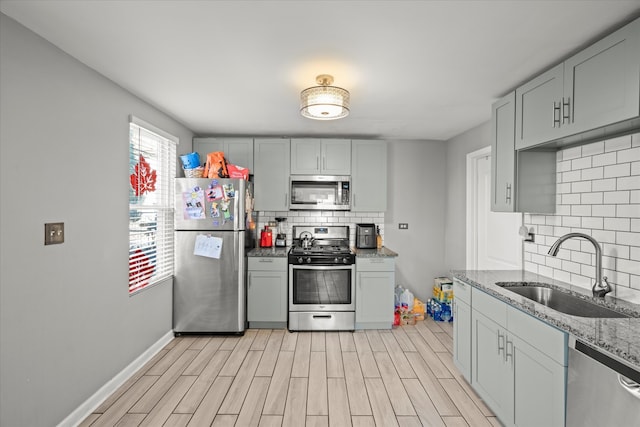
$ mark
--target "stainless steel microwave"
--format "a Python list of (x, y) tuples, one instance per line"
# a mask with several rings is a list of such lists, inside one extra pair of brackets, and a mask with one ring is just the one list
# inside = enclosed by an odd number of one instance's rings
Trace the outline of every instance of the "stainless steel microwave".
[(350, 176), (309, 175), (290, 175), (290, 201), (289, 208), (293, 210), (350, 210)]

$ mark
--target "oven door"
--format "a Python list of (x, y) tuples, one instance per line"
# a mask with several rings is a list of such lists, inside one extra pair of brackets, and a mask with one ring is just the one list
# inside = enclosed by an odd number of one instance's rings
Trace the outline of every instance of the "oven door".
[(289, 265), (289, 311), (355, 311), (355, 270), (354, 265), (340, 266), (307, 266)]

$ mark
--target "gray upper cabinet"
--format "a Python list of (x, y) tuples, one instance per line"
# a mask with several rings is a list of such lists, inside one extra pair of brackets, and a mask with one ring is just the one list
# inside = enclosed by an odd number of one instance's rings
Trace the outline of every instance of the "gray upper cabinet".
[(291, 174), (326, 175), (351, 175), (351, 140), (345, 139), (318, 139), (307, 138), (303, 139), (291, 139)]
[(492, 105), (492, 117), (491, 178), (492, 191), (491, 200), (491, 210), (497, 212), (513, 212), (515, 208), (515, 180), (516, 176), (515, 149), (515, 92), (512, 92)]
[(351, 168), (352, 173), (351, 186), (351, 211), (376, 211), (381, 212), (387, 210), (387, 149), (385, 141), (373, 140), (353, 140), (352, 145)]
[(556, 194), (555, 174), (556, 170), (556, 154), (554, 150), (515, 151), (515, 94), (513, 91), (492, 105), (491, 196), (491, 210), (495, 212), (514, 212), (551, 213), (555, 212)]
[(290, 162), (290, 140), (277, 138), (256, 138), (254, 146), (255, 161), (254, 178), (254, 209), (260, 211), (287, 211), (288, 209)]
[(254, 142), (253, 138), (232, 138), (207, 137), (203, 138), (193, 138), (193, 150), (199, 153), (202, 165), (206, 162), (206, 155), (211, 152), (221, 151), (225, 153), (225, 157), (228, 163), (247, 168), (253, 173), (254, 163), (253, 155), (254, 147)]
[[(640, 116), (640, 18), (636, 20), (578, 53), (565, 61), (516, 89), (516, 149), (523, 149), (572, 136), (596, 129), (635, 119)], [(620, 126), (612, 129), (620, 131), (625, 129)]]

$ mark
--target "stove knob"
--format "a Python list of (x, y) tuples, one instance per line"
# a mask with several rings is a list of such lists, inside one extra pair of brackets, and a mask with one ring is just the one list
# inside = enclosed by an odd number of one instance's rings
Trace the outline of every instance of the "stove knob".
[(344, 263), (342, 264), (346, 264), (348, 263), (348, 259), (346, 258), (347, 257), (343, 258), (342, 262)]
[(303, 263), (303, 259), (302, 257), (298, 257), (297, 260), (298, 263), (301, 264)]
[(339, 263), (339, 258), (336, 257), (334, 260), (334, 263)]
[(306, 261), (308, 264), (311, 263), (311, 257), (307, 257)]

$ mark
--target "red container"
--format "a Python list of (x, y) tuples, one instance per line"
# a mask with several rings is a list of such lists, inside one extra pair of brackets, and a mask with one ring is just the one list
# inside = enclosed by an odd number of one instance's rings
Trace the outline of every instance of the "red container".
[(269, 226), (265, 226), (265, 227), (261, 232), (260, 246), (263, 247), (272, 247), (273, 236), (272, 235), (272, 230), (267, 227)]

